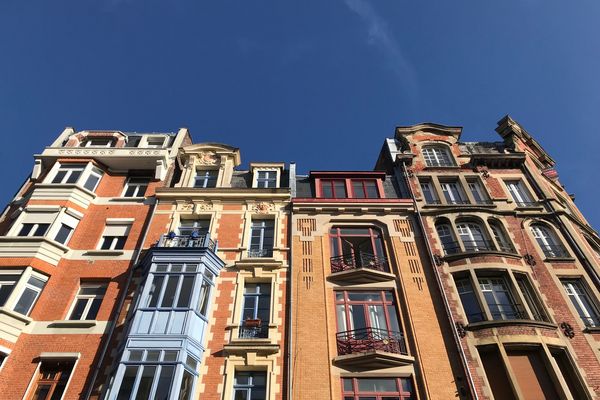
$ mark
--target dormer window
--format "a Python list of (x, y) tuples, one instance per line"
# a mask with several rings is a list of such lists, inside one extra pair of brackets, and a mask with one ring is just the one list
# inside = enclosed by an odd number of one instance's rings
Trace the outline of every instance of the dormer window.
[(113, 138), (111, 137), (98, 137), (96, 138), (89, 138), (86, 140), (82, 142), (82, 147), (113, 147), (115, 142)]
[(385, 197), (383, 196), (382, 178), (372, 178), (368, 177), (362, 178), (361, 174), (354, 177), (317, 178), (316, 182), (317, 188), (317, 197), (333, 199), (344, 199), (348, 198), (361, 199), (376, 199)]
[(379, 195), (376, 181), (372, 179), (366, 180), (361, 179), (359, 180), (351, 179), (352, 187), (352, 193), (354, 198), (379, 198)]
[(455, 165), (449, 151), (449, 149), (443, 146), (427, 146), (422, 148), (422, 153), (423, 157), (427, 166), (432, 167), (446, 167)]
[(197, 170), (194, 182), (194, 188), (215, 188), (216, 186), (218, 175), (219, 170)]
[(256, 188), (277, 188), (277, 171), (273, 170), (271, 171), (257, 171), (256, 182)]
[(164, 147), (165, 138), (163, 137), (148, 137), (146, 142), (146, 146), (144, 147), (153, 148), (160, 148)]
[(326, 198), (347, 198), (346, 185), (345, 180), (329, 179), (323, 179), (320, 181), (321, 185), (321, 197)]

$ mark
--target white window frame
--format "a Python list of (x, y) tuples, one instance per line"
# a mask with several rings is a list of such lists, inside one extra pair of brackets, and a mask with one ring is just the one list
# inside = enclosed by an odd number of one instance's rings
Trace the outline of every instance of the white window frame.
[[(59, 216), (59, 207), (54, 210), (45, 209), (45, 210), (28, 207), (21, 213), (9, 231), (7, 236), (34, 237), (46, 237), (52, 233), (52, 228)], [(32, 224), (34, 225), (28, 234), (21, 236), (19, 235), (25, 224)], [(49, 224), (43, 235), (34, 235), (40, 224)]]
[[(144, 197), (149, 185), (151, 178), (149, 177), (128, 177), (122, 193), (121, 197), (126, 198), (133, 198)], [(134, 191), (133, 196), (126, 196), (127, 191), (128, 191), (131, 185), (136, 187)], [(144, 180), (146, 181), (145, 185), (142, 183), (132, 183), (131, 180)], [(144, 195), (139, 195), (140, 190), (140, 186), (145, 186)]]
[[(583, 321), (586, 326), (596, 327), (600, 325), (600, 312), (597, 301), (590, 293), (582, 277), (562, 277), (560, 280), (564, 290), (571, 303), (576, 302), (580, 309), (582, 310), (584, 317), (595, 322), (592, 324), (587, 324)], [(588, 310), (581, 298), (586, 298), (592, 310)], [(577, 312), (578, 317), (581, 318), (581, 315)], [(572, 284), (576, 282), (578, 287)], [(577, 309), (573, 303), (574, 307)]]
[[(22, 315), (28, 316), (35, 306), (49, 278), (49, 277), (33, 270), (32, 267), (28, 267), (23, 270), (18, 269), (2, 271), (0, 275), (20, 275), (20, 276), (13, 288), (4, 305), (2, 308), (9, 310)], [(14, 310), (27, 288), (36, 292), (37, 292), (36, 296), (25, 315), (19, 312)], [(44, 287), (39, 288), (29, 283), (30, 278), (32, 277), (44, 282)]]
[[(82, 147), (89, 147), (104, 148), (115, 147), (116, 142), (116, 138), (112, 136), (108, 137), (88, 137), (84, 138), (83, 142), (84, 146)], [(90, 143), (97, 140), (107, 140), (107, 143), (104, 145), (93, 145)]]
[[(81, 179), (84, 174), (86, 170), (87, 164), (75, 164), (65, 163), (63, 164), (59, 164), (55, 171), (53, 173), (52, 178), (46, 183), (59, 184), (76, 184)], [(77, 179), (72, 183), (67, 183), (68, 180), (75, 171), (79, 171), (80, 173)], [(53, 182), (56, 178), (58, 174), (63, 171), (67, 172), (65, 174), (59, 182)]]
[[(488, 250), (488, 246), (486, 244), (488, 241), (484, 228), (481, 224), (473, 222), (457, 222), (456, 227), (460, 239), (466, 251), (475, 251)], [(467, 244), (466, 246), (465, 240), (470, 241), (471, 243), (472, 249), (467, 249)], [(481, 244), (477, 243), (481, 241)], [(478, 236), (479, 234), (480, 238)]]
[[(161, 148), (165, 148), (166, 144), (166, 141), (167, 137), (165, 136), (151, 136), (145, 135), (142, 139), (139, 144), (138, 147), (151, 148), (155, 148), (159, 149)], [(150, 144), (151, 141), (160, 141), (162, 138), (162, 141), (160, 145), (154, 144)]]
[[(217, 187), (218, 183), (219, 175), (219, 169), (203, 168), (196, 168), (193, 180), (193, 188), (213, 188)], [(213, 179), (208, 175), (214, 174), (215, 186), (207, 186), (208, 182)], [(198, 186), (197, 183), (199, 180), (203, 180), (202, 186)], [(204, 175), (200, 175), (201, 172)]]
[(476, 203), (479, 204), (488, 204), (490, 199), (482, 184), (478, 178), (467, 178), (467, 184)]
[[(120, 223), (107, 223), (99, 241), (97, 249), (107, 251), (122, 251), (125, 246), (127, 242), (128, 236), (131, 229), (132, 223)], [(108, 248), (102, 248), (106, 237), (112, 237), (110, 245)], [(124, 234), (117, 235), (111, 234), (107, 234), (107, 232), (112, 230), (123, 230)], [(115, 248), (118, 243), (120, 237), (124, 237), (123, 248), (117, 249)], [(114, 228), (118, 226), (120, 228)], [(121, 233), (120, 231), (116, 233)]]
[(439, 199), (436, 192), (435, 188), (431, 179), (424, 179), (419, 181), (420, 187), (422, 194), (423, 198), (427, 204), (439, 204)]
[[(50, 171), (45, 181), (46, 184), (52, 184), (57, 185), (61, 184), (66, 185), (76, 185), (92, 192), (95, 192), (104, 174), (102, 170), (95, 166), (90, 161), (86, 164), (74, 164), (57, 162)], [(79, 168), (68, 168), (71, 166), (83, 166), (83, 170), (75, 183), (65, 183), (68, 178), (72, 173), (72, 171)], [(53, 183), (53, 181), (61, 170), (68, 170), (67, 173), (60, 182)], [(91, 189), (86, 187), (91, 177), (95, 177), (98, 179)]]
[[(87, 321), (92, 320), (87, 318), (92, 304), (94, 300), (98, 299), (102, 301), (106, 293), (108, 285), (105, 283), (81, 282), (79, 287), (78, 292), (74, 299), (67, 315), (68, 315), (67, 320), (76, 320)], [(86, 300), (86, 305), (83, 310), (81, 318), (77, 319), (71, 319), (72, 315), (79, 300)], [(101, 294), (82, 294), (82, 288), (104, 288), (104, 293), (100, 295)], [(94, 318), (95, 321), (98, 318)]]
[(532, 197), (529, 191), (524, 184), (523, 180), (517, 179), (509, 179), (504, 181), (508, 191), (512, 198), (515, 203), (520, 206), (526, 206), (534, 202)]
[(452, 167), (456, 165), (450, 151), (446, 146), (438, 145), (428, 145), (422, 147), (422, 155), (425, 162), (426, 166), (431, 167)]
[(445, 199), (448, 204), (464, 204), (467, 202), (465, 194), (463, 189), (459, 181), (455, 180), (456, 181), (441, 181), (440, 184)]
[[(280, 185), (280, 169), (255, 169), (254, 171), (253, 188), (278, 188)], [(267, 178), (260, 178), (260, 173), (267, 174)], [(274, 182), (274, 186), (266, 186), (263, 184), (267, 184), (270, 182)], [(272, 173), (276, 176), (271, 177)]]

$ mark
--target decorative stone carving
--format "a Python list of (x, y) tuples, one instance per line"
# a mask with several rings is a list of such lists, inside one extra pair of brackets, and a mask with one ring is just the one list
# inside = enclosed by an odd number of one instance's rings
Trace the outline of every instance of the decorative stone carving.
[(255, 212), (259, 214), (265, 214), (269, 212), (274, 210), (274, 205), (271, 203), (267, 203), (261, 202), (255, 204), (252, 209)]
[(455, 322), (455, 324), (456, 330), (459, 336), (459, 337), (464, 338), (467, 334), (464, 324), (460, 322)]
[(196, 205), (196, 212), (210, 211), (214, 208), (213, 207), (212, 203), (201, 203)]
[(536, 262), (534, 258), (531, 254), (525, 254), (523, 257), (525, 261), (528, 265), (532, 266), (532, 267), (536, 265)]
[(443, 265), (444, 262), (442, 258), (439, 254), (434, 254), (433, 257), (435, 263), (438, 267)]
[(178, 210), (183, 211), (192, 211), (194, 207), (194, 204), (192, 203), (179, 203), (177, 207)]
[(486, 179), (490, 176), (489, 171), (487, 166), (481, 165), (479, 165), (475, 167), (476, 171), (476, 172), (480, 173), (484, 179)]
[(212, 152), (201, 152), (198, 157), (198, 161), (200, 165), (214, 165), (217, 163), (218, 159), (216, 153)]

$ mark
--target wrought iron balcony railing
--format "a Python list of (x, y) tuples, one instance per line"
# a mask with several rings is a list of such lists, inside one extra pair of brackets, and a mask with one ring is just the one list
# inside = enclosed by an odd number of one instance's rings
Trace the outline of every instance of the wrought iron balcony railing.
[(354, 330), (337, 333), (337, 347), (339, 355), (343, 355), (361, 353), (372, 351), (381, 351), (398, 354), (407, 355), (407, 351), (403, 333), (374, 328), (363, 328)]
[(449, 204), (455, 205), (460, 204), (458, 205), (470, 204), (469, 200), (465, 199), (457, 199), (453, 200), (449, 199), (446, 199), (448, 205)]
[[(502, 304), (500, 303), (487, 303), (493, 320), (527, 320), (529, 318), (524, 308), (521, 304), (515, 303)], [(469, 313), (467, 317), (470, 323), (488, 320), (487, 319), (486, 314), (483, 312), (479, 312), (475, 313)], [(534, 316), (534, 319), (544, 321), (546, 320), (543, 316)]]
[(268, 338), (269, 328), (268, 323), (262, 323), (258, 326), (249, 326), (243, 323), (239, 328), (239, 338), (248, 339)]
[(492, 241), (488, 240), (463, 240), (462, 242), (464, 247), (464, 251), (460, 246), (460, 242), (457, 241), (445, 242), (442, 244), (444, 251), (445, 255), (460, 254), (458, 253), (467, 252), (492, 251), (496, 251), (496, 246)]
[(198, 248), (206, 247), (215, 252), (217, 251), (218, 242), (211, 239), (209, 234), (203, 235), (177, 235), (173, 233), (162, 235), (157, 244), (157, 247)]
[(560, 244), (545, 244), (541, 246), (545, 256), (548, 258), (566, 258), (570, 257), (570, 255), (564, 246)]
[(389, 266), (387, 258), (381, 256), (377, 256), (373, 254), (361, 252), (357, 254), (346, 254), (332, 257), (330, 258), (332, 273), (333, 273), (351, 270), (359, 268), (366, 268), (383, 272), (389, 272)]
[(273, 249), (271, 248), (261, 248), (263, 249), (256, 248), (252, 248), (248, 250), (248, 257), (251, 258), (273, 257)]

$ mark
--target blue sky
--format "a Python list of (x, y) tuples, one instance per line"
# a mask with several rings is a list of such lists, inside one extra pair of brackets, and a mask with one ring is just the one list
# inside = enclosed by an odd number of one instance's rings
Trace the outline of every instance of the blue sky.
[(5, 1), (0, 2), (0, 128), (5, 145), (0, 148), (0, 202), (6, 203), (33, 166), (32, 154), (40, 151), (67, 126), (83, 129), (117, 129), (131, 131), (175, 131), (182, 126), (189, 127), (196, 142), (217, 141), (241, 147), (243, 161), (296, 161), (301, 172), (311, 169), (371, 169), (385, 137), (393, 134), (394, 127), (425, 121), (464, 126), (463, 141), (499, 140), (494, 131), (497, 120), (508, 113), (536, 137), (557, 162), (561, 179), (593, 226), (600, 227), (600, 212), (594, 205), (600, 192), (596, 170), (600, 141), (595, 120), (600, 113), (600, 1), (568, 2), (548, 0), (490, 1), (316, 0), (290, 1), (157, 1), (149, 0)]

